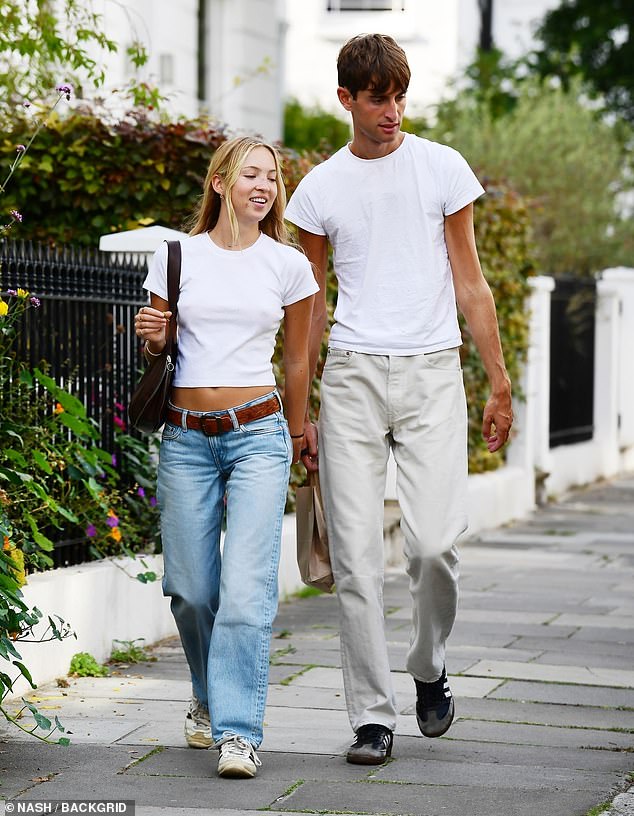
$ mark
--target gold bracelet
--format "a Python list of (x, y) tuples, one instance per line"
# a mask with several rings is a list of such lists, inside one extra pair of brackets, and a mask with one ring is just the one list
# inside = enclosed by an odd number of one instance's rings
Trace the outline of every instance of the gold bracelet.
[(152, 352), (149, 348), (149, 340), (145, 340), (144, 352), (147, 354), (153, 357), (160, 357), (162, 353), (163, 352), (156, 353)]

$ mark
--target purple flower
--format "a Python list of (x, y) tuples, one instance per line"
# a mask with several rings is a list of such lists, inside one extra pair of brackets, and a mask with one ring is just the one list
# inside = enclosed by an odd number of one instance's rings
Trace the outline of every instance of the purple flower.
[(116, 454), (112, 454), (111, 461), (112, 466), (115, 467), (117, 466), (117, 459)]
[(18, 154), (23, 153), (26, 151), (26, 146), (22, 144), (18, 144), (16, 147), (16, 151)]
[(56, 87), (56, 91), (61, 94), (66, 96), (66, 97), (69, 102), (71, 95), (73, 89), (71, 85), (66, 83), (62, 83)]
[(8, 289), (6, 293), (10, 296), (17, 296), (17, 290), (12, 289)]
[(153, 497), (150, 497), (149, 502), (150, 506), (155, 507), (157, 504), (157, 500), (155, 496), (151, 496)]
[(41, 303), (40, 299), (34, 296), (33, 296), (29, 298), (31, 305), (35, 307), (36, 308), (40, 307)]
[(96, 527), (92, 524), (89, 524), (86, 528), (85, 533), (87, 537), (91, 538), (97, 535), (97, 531)]
[(10, 214), (14, 220), (18, 222), (22, 222), (23, 218), (22, 214), (18, 211), (14, 209), (10, 211)]
[(138, 487), (137, 491), (137, 495), (143, 498), (144, 496), (145, 498), (145, 491), (143, 487)]
[(107, 517), (106, 522), (107, 526), (108, 526), (112, 528), (119, 526), (119, 521), (118, 517), (114, 515), (111, 515)]

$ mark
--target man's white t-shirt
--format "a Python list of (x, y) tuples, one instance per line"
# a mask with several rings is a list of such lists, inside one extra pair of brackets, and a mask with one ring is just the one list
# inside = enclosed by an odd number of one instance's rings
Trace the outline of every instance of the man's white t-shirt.
[(357, 158), (347, 145), (309, 172), (299, 184), (288, 205), (285, 218), (310, 233), (327, 236), (334, 250), (334, 267), (338, 282), (338, 299), (329, 343), (334, 347), (375, 354), (407, 356), (460, 346), (461, 342), (451, 270), (444, 235), (444, 217), (455, 213), (485, 192), (464, 158), (450, 147), (406, 133), (400, 147), (385, 157), (369, 160)]
[[(179, 350), (173, 384), (178, 387), (275, 386), (272, 362), (276, 336), (283, 314), (283, 308), (315, 293), (318, 289), (310, 264), (305, 256), (295, 248), (279, 243), (262, 233), (253, 245), (241, 251), (226, 250), (217, 246), (206, 232), (181, 240), (182, 255), (178, 317), (178, 334)], [(167, 301), (167, 245), (163, 242), (151, 260), (143, 287)]]

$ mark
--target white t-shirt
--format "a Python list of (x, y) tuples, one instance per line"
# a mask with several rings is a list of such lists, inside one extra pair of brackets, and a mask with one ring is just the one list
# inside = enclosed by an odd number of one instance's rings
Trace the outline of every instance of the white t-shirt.
[(334, 250), (334, 267), (338, 282), (338, 299), (329, 343), (334, 347), (375, 354), (407, 356), (460, 346), (461, 342), (451, 271), (444, 235), (444, 217), (458, 211), (485, 192), (462, 155), (449, 147), (406, 133), (400, 146), (386, 157), (370, 160), (357, 158), (346, 145), (326, 161), (312, 169), (299, 184), (288, 205), (285, 218), (310, 233), (327, 236)]
[[(283, 308), (315, 293), (318, 289), (310, 264), (305, 256), (295, 248), (281, 244), (262, 233), (253, 245), (242, 251), (224, 250), (215, 244), (206, 232), (181, 240), (182, 255), (178, 317), (179, 352), (173, 384), (178, 387), (275, 386), (272, 362), (276, 335), (283, 315)], [(167, 246), (164, 242), (153, 256), (143, 287), (167, 301)]]

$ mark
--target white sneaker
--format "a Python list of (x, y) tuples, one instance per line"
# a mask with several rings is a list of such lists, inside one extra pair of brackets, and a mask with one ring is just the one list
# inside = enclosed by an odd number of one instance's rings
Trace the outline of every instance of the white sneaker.
[(219, 748), (218, 775), (225, 778), (254, 778), (261, 763), (253, 746), (243, 737), (233, 734), (226, 734), (215, 746)]
[(192, 697), (185, 721), (184, 732), (187, 744), (190, 748), (205, 749), (211, 748), (214, 744), (211, 732), (211, 728), (209, 712), (200, 702), (194, 694)]

